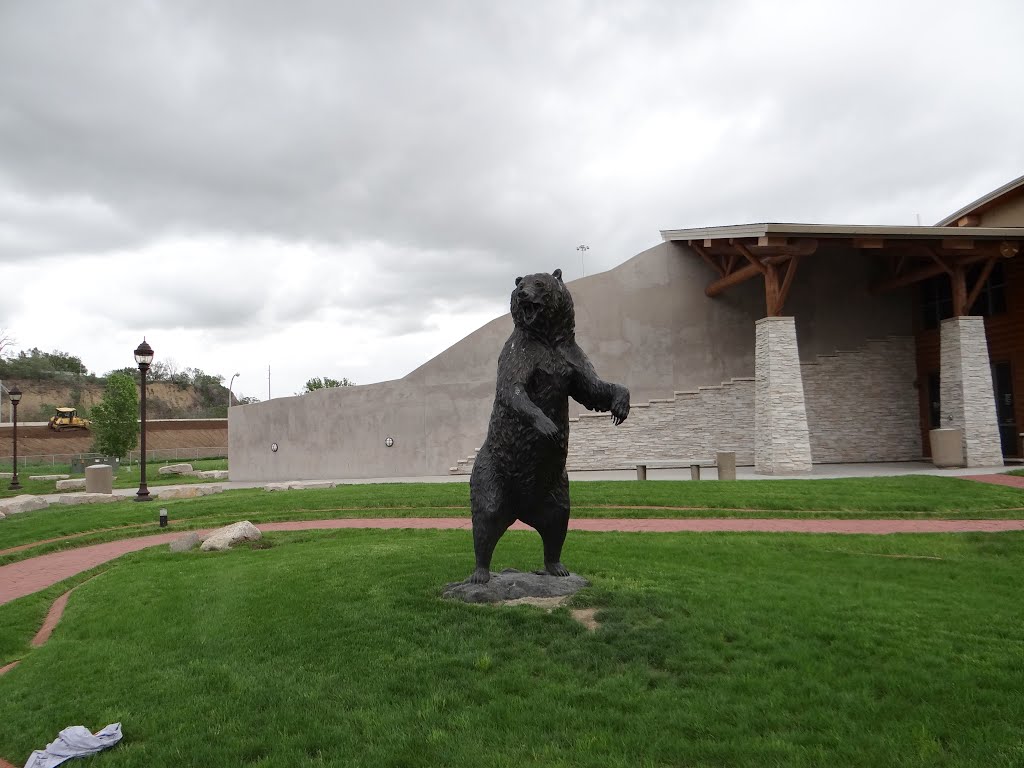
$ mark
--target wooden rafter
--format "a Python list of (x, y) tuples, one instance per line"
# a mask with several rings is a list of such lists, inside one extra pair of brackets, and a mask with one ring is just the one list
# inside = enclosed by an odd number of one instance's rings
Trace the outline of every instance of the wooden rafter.
[(966, 307), (968, 311), (976, 302), (985, 283), (989, 278), (994, 267), (998, 260), (998, 256), (991, 256), (985, 263), (982, 270), (966, 298)]
[(759, 259), (744, 245), (737, 241), (732, 241), (732, 245), (739, 253), (745, 257), (750, 264), (763, 274), (767, 274), (768, 270), (767, 266)]
[(726, 268), (719, 262), (713, 259), (704, 246), (692, 241), (690, 241), (689, 245), (703, 260), (723, 277), (727, 274)]

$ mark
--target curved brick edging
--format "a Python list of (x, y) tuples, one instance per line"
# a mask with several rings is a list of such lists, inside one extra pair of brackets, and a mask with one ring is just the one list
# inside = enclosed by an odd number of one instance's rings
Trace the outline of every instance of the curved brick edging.
[[(688, 519), (578, 519), (569, 521), (572, 530), (619, 532), (775, 532), (837, 534), (865, 534), (999, 532), (1024, 530), (1024, 520), (894, 520), (834, 519), (806, 520), (784, 519), (692, 518)], [(127, 553), (170, 542), (182, 535), (184, 530), (136, 538), (126, 539), (55, 552), (0, 566), (0, 605), (41, 590), (70, 577)], [(265, 531), (285, 531), (351, 529), (471, 529), (470, 518), (348, 518), (329, 520), (270, 522), (258, 526)], [(511, 530), (531, 530), (522, 523), (516, 523)]]

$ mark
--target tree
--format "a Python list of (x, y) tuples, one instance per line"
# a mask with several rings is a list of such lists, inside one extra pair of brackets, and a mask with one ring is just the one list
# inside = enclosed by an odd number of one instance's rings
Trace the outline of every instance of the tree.
[(355, 386), (355, 382), (343, 377), (340, 381), (329, 377), (315, 377), (310, 379), (305, 383), (304, 388), (299, 394), (306, 394), (318, 390), (327, 388), (346, 387)]
[(136, 444), (139, 433), (139, 400), (134, 378), (121, 373), (112, 373), (107, 378), (103, 400), (92, 409), (92, 427), (94, 438), (94, 449), (98, 452), (111, 457), (124, 457)]
[(16, 340), (6, 329), (0, 328), (0, 359), (6, 355), (11, 353), (11, 348), (16, 342)]

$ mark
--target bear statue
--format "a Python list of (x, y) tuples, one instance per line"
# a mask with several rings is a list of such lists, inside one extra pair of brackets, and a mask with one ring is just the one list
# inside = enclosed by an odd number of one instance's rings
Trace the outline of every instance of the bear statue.
[(474, 462), (470, 482), (472, 521), (476, 568), (468, 581), (478, 584), (489, 582), (491, 558), (498, 540), (516, 519), (538, 530), (543, 542), (545, 571), (555, 576), (569, 575), (560, 558), (571, 512), (566, 464), (569, 432), (568, 396), (590, 410), (609, 411), (616, 426), (626, 420), (631, 406), (628, 388), (601, 380), (575, 338), (575, 317), (572, 297), (562, 280), (561, 269), (550, 274), (540, 273), (518, 278), (511, 296), (511, 313), (515, 327), (499, 356), (495, 398), (487, 436)]

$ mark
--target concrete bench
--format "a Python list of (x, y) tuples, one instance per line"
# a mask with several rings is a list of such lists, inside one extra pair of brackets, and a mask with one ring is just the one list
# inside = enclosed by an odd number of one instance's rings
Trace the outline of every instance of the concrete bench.
[(690, 467), (691, 480), (701, 480), (701, 467), (719, 467), (719, 479), (735, 479), (735, 452), (718, 452), (715, 459), (705, 458), (689, 458), (673, 460), (642, 460), (636, 461), (637, 481), (646, 481), (648, 469), (674, 469)]
[(691, 459), (682, 459), (673, 461), (661, 460), (646, 460), (636, 462), (637, 475), (637, 479), (642, 481), (647, 479), (647, 469), (676, 469), (690, 467), (691, 480), (700, 480), (700, 471), (702, 466), (711, 467), (715, 467), (715, 462), (711, 459), (702, 459), (695, 458)]

